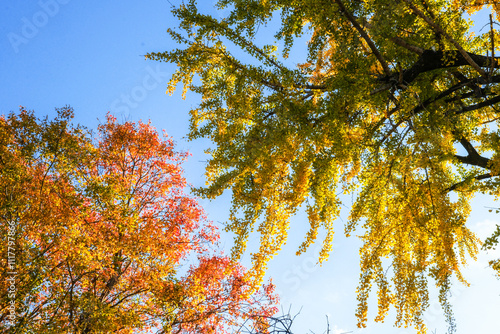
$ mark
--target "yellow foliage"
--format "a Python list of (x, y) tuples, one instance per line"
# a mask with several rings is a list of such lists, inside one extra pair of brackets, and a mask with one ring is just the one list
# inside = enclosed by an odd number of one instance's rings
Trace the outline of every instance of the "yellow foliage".
[[(500, 5), (494, 1), (464, 0), (394, 1), (390, 0), (238, 1), (220, 0), (220, 7), (231, 6), (230, 14), (221, 20), (199, 13), (193, 0), (188, 7), (174, 8), (174, 14), (182, 21), (191, 40), (176, 32), (173, 37), (185, 45), (183, 49), (148, 55), (153, 59), (176, 63), (180, 69), (172, 76), (171, 87), (180, 81), (202, 96), (202, 102), (191, 114), (191, 139), (209, 137), (216, 146), (207, 165), (207, 187), (196, 190), (201, 195), (212, 199), (228, 188), (232, 191), (233, 205), (227, 230), (236, 234), (233, 256), (238, 258), (245, 250), (249, 235), (255, 231), (260, 235), (260, 249), (253, 254), (253, 277), (257, 284), (262, 279), (268, 262), (286, 242), (290, 219), (304, 203), (310, 228), (296, 253), (301, 254), (321, 235), (325, 235), (319, 261), (324, 261), (331, 250), (335, 220), (340, 215), (341, 193), (355, 199), (344, 228), (347, 235), (361, 232), (359, 302), (357, 314), (360, 328), (367, 322), (367, 302), (372, 286), (376, 284), (379, 310), (376, 320), (383, 321), (392, 306), (397, 312), (397, 326), (414, 326), (422, 333), (426, 331), (422, 316), (428, 305), (429, 280), (439, 289), (444, 313), (453, 329), (453, 315), (446, 296), (453, 278), (466, 283), (460, 272), (468, 257), (474, 258), (481, 243), (467, 227), (471, 198), (478, 190), (499, 196), (500, 148), (497, 105), (500, 101), (499, 57), (492, 60), (491, 55), (500, 45), (496, 31), (486, 29), (475, 37), (471, 31), (472, 23), (465, 17), (490, 5), (497, 14)], [(280, 12), (281, 25), (274, 36), (282, 42), (281, 59), (277, 53), (277, 45), (260, 45), (260, 37), (273, 16)], [(193, 76), (200, 76), (200, 87), (190, 86)], [(234, 49), (244, 50), (249, 57), (236, 57)], [(306, 46), (301, 40), (293, 46), (301, 34), (310, 38)]]

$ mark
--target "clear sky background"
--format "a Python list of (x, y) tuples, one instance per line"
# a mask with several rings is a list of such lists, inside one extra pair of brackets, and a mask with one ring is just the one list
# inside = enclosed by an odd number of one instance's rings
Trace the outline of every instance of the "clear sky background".
[[(185, 165), (185, 177), (194, 187), (204, 185), (204, 167), (207, 156), (202, 152), (212, 144), (206, 140), (187, 142), (184, 138), (188, 131), (188, 110), (199, 102), (199, 97), (189, 93), (184, 101), (179, 91), (171, 97), (165, 94), (168, 79), (175, 69), (174, 65), (144, 60), (144, 56), (147, 52), (170, 50), (177, 47), (165, 32), (168, 27), (175, 27), (177, 23), (170, 13), (170, 3), (166, 0), (134, 1), (127, 0), (115, 1), (42, 0), (38, 1), (1, 0), (0, 8), (0, 114), (17, 111), (20, 105), (35, 111), (38, 116), (55, 116), (54, 108), (71, 104), (76, 114), (75, 121), (94, 130), (109, 111), (120, 120), (150, 120), (157, 129), (165, 129), (175, 140), (179, 151), (189, 151), (192, 155)], [(270, 264), (269, 275), (277, 286), (285, 311), (291, 306), (292, 314), (301, 311), (295, 322), (294, 334), (325, 332), (327, 315), (332, 333), (415, 334), (413, 329), (400, 329), (393, 327), (394, 311), (384, 324), (369, 322), (367, 329), (357, 329), (354, 315), (356, 307), (355, 291), (359, 274), (358, 241), (354, 236), (348, 239), (343, 236), (343, 227), (351, 200), (345, 199), (346, 208), (338, 221), (333, 253), (327, 263), (320, 267), (316, 265), (318, 246), (313, 246), (310, 252), (300, 257), (294, 255), (309, 225), (304, 214), (300, 214), (293, 219), (288, 243), (281, 253)], [(500, 256), (500, 252), (481, 253), (477, 262), (472, 262), (464, 274), (472, 286), (455, 285), (452, 298), (459, 333), (498, 333), (500, 326), (500, 284), (487, 266), (488, 259)], [(500, 216), (488, 212), (487, 207), (500, 206), (489, 197), (483, 196), (475, 199), (469, 225), (482, 239), (490, 235)], [(231, 196), (227, 193), (214, 201), (200, 200), (211, 221), (223, 222), (227, 219)], [(430, 333), (442, 334), (447, 331), (435, 290), (425, 317)], [(206, 13), (215, 13), (213, 7), (215, 0), (200, 1)], [(229, 250), (232, 244), (232, 235), (223, 235), (222, 246)], [(376, 301), (373, 297), (369, 314), (373, 320), (376, 313)], [(298, 63), (304, 60), (292, 52), (291, 61)], [(486, 23), (484, 17), (476, 19), (478, 28)], [(179, 4), (181, 0), (169, 0), (173, 4)], [(242, 261), (249, 265), (249, 255)]]

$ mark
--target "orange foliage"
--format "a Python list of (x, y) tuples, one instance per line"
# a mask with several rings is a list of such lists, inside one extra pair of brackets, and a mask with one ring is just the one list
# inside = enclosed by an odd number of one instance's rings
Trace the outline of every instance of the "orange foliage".
[[(0, 291), (2, 326), (12, 333), (59, 333), (63, 332), (80, 333), (224, 333), (240, 323), (254, 319), (254, 325), (265, 330), (265, 319), (275, 313), (275, 298), (271, 283), (253, 295), (243, 267), (214, 250), (219, 235), (216, 228), (205, 221), (204, 213), (195, 200), (184, 193), (186, 182), (182, 175), (181, 164), (188, 154), (176, 152), (171, 138), (159, 135), (150, 124), (127, 122), (119, 125), (114, 117), (108, 115), (106, 123), (99, 126), (97, 141), (91, 138), (85, 129), (70, 126), (73, 110), (67, 107), (58, 110), (58, 117), (54, 120), (38, 121), (31, 112), (21, 108), (20, 113), (0, 118), (0, 207), (2, 248)], [(183, 277), (178, 272), (179, 267), (191, 263), (191, 267)], [(15, 310), (12, 317), (11, 304)], [(15, 288), (9, 289), (12, 281)]]

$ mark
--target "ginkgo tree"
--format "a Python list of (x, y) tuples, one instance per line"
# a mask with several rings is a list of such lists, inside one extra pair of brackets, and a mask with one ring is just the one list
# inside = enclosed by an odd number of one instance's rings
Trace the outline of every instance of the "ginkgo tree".
[[(260, 248), (254, 252), (252, 273), (256, 283), (262, 279), (269, 261), (286, 242), (291, 217), (303, 206), (308, 215), (310, 229), (297, 253), (303, 253), (322, 234), (324, 238), (319, 260), (323, 262), (331, 251), (335, 220), (339, 215), (343, 193), (354, 199), (345, 228), (346, 235), (357, 233), (362, 240), (357, 315), (361, 327), (367, 322), (367, 302), (374, 285), (378, 299), (377, 321), (383, 321), (392, 306), (396, 311), (396, 326), (415, 326), (421, 333), (426, 331), (422, 316), (429, 304), (429, 283), (436, 284), (445, 314), (453, 330), (453, 314), (447, 299), (453, 279), (467, 283), (460, 270), (469, 256), (474, 259), (482, 242), (466, 226), (471, 198), (478, 192), (499, 196), (500, 150), (499, 114), (498, 110), (500, 83), (498, 50), (499, 34), (495, 27), (500, 10), (498, 1), (466, 0), (318, 0), (290, 1), (277, 0), (217, 1), (217, 8), (226, 15), (213, 16), (202, 12), (194, 0), (189, 0), (172, 9), (180, 28), (168, 30), (179, 46), (176, 50), (149, 53), (145, 58), (173, 63), (178, 66), (169, 83), (167, 92), (173, 93), (178, 84), (202, 96), (201, 103), (191, 110), (190, 139), (209, 138), (215, 144), (206, 168), (207, 186), (197, 190), (198, 195), (214, 199), (226, 189), (232, 190), (232, 208), (227, 229), (235, 233), (234, 259), (242, 255), (251, 232), (260, 233)], [(490, 19), (474, 22), (482, 31), (474, 34), (471, 15), (481, 10), (491, 12)], [(484, 245), (493, 248), (498, 242), (500, 228)], [(497, 262), (491, 262), (495, 270), (500, 268)]]
[(182, 175), (182, 162), (188, 154), (176, 152), (171, 137), (159, 135), (150, 124), (127, 122), (120, 125), (110, 114), (99, 128), (95, 138), (85, 129), (71, 124), (72, 108), (58, 108), (58, 116), (53, 120), (36, 118), (33, 113), (21, 107), (19, 112), (0, 117), (0, 247), (2, 255), (0, 277), (0, 319), (4, 333), (217, 333), (231, 332), (243, 323), (265, 333), (268, 318), (275, 313), (276, 297), (271, 283), (257, 291), (251, 284), (244, 268), (217, 250), (216, 243), (219, 236), (216, 228), (207, 221), (201, 208), (194, 199), (184, 193), (186, 182)]

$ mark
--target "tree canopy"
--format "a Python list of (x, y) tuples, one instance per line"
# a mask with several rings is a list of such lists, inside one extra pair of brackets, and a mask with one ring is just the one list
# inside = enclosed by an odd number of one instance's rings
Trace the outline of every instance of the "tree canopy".
[(269, 317), (275, 313), (276, 296), (270, 283), (255, 294), (244, 268), (217, 250), (218, 230), (206, 221), (202, 209), (193, 198), (184, 193), (186, 182), (182, 175), (182, 162), (188, 154), (175, 152), (172, 138), (160, 136), (150, 124), (127, 122), (119, 125), (110, 114), (99, 128), (97, 138), (92, 137), (87, 130), (71, 125), (72, 108), (59, 108), (57, 118), (38, 120), (33, 113), (23, 108), (19, 112), (0, 117), (0, 201), (2, 270), (0, 274), (0, 320), (5, 331), (15, 333), (222, 333), (244, 323), (248, 327), (264, 330)]
[[(181, 46), (176, 50), (149, 53), (145, 58), (174, 63), (178, 66), (167, 87), (171, 94), (181, 82), (183, 87), (201, 95), (201, 103), (191, 110), (190, 139), (209, 138), (215, 145), (206, 169), (207, 186), (196, 191), (203, 197), (215, 198), (228, 188), (232, 193), (232, 208), (227, 229), (236, 234), (233, 255), (236, 259), (244, 252), (250, 233), (260, 233), (260, 248), (253, 255), (252, 273), (256, 283), (262, 279), (268, 262), (286, 242), (291, 218), (303, 204), (308, 215), (310, 229), (297, 253), (303, 253), (317, 238), (320, 232), (325, 236), (319, 260), (324, 262), (331, 250), (335, 219), (339, 217), (342, 193), (355, 197), (344, 229), (347, 235), (357, 233), (362, 239), (357, 316), (361, 327), (367, 322), (367, 302), (373, 284), (377, 287), (378, 307), (377, 321), (383, 321), (392, 306), (397, 311), (396, 326), (415, 326), (421, 333), (426, 331), (422, 316), (428, 305), (429, 281), (436, 283), (447, 320), (453, 325), (453, 316), (447, 297), (453, 279), (466, 283), (460, 271), (469, 256), (474, 259), (482, 242), (466, 227), (471, 198), (478, 192), (499, 196), (500, 149), (499, 114), (496, 106), (500, 100), (498, 49), (499, 39), (494, 20), (500, 14), (500, 4), (496, 1), (466, 0), (324, 0), (286, 1), (280, 0), (218, 1), (217, 6), (228, 14), (224, 18), (201, 13), (195, 0), (189, 0), (172, 10), (180, 22), (180, 29), (168, 31)], [(476, 35), (469, 15), (491, 8), (490, 21), (475, 22), (482, 30)], [(485, 242), (485, 247), (495, 247), (500, 230)], [(273, 35), (275, 42), (262, 44)]]

